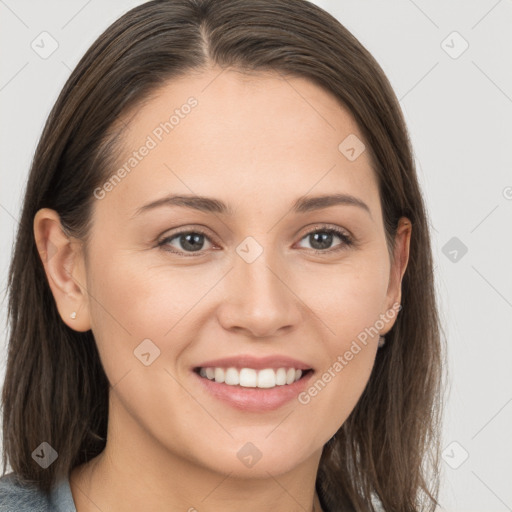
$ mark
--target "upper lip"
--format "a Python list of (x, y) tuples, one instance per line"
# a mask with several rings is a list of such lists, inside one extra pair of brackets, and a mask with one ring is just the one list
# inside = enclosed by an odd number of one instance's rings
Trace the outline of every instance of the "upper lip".
[(261, 369), (272, 368), (292, 368), (304, 370), (311, 369), (311, 366), (299, 360), (282, 355), (275, 355), (263, 357), (257, 357), (245, 354), (236, 356), (229, 357), (206, 361), (194, 367), (195, 368), (203, 368), (214, 367), (227, 368), (232, 367), (240, 369), (243, 368)]

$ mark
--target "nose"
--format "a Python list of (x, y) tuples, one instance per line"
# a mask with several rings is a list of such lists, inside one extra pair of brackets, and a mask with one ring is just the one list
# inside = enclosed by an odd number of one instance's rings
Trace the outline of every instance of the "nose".
[(248, 337), (269, 337), (281, 335), (294, 329), (299, 323), (302, 317), (304, 307), (293, 289), (293, 283), (289, 282), (289, 273), (284, 270), (284, 265), (276, 263), (276, 259), (272, 257), (272, 262), (268, 251), (264, 250), (262, 254), (250, 264), (237, 256), (234, 262), (234, 267), (225, 278), (223, 300), (218, 311), (218, 317), (221, 324), (226, 330), (236, 331), (240, 333), (244, 332)]

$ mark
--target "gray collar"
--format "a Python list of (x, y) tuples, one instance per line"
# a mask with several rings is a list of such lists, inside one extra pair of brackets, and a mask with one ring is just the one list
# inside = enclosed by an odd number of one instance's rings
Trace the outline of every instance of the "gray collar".
[(50, 498), (51, 504), (54, 508), (56, 512), (77, 512), (73, 499), (69, 482), (69, 480), (67, 477), (63, 477), (58, 480), (56, 484), (52, 490)]

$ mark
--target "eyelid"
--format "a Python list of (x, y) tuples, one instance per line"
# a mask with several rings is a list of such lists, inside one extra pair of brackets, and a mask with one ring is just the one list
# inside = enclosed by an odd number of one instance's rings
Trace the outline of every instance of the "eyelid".
[(332, 224), (319, 224), (315, 224), (312, 228), (305, 232), (301, 239), (310, 234), (319, 231), (333, 231), (342, 234), (352, 241), (354, 238), (350, 231), (346, 229), (336, 225)]

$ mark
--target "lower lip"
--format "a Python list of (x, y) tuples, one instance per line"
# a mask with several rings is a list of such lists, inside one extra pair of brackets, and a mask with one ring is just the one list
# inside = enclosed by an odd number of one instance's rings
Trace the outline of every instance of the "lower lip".
[(194, 372), (193, 373), (208, 392), (218, 399), (231, 406), (238, 409), (249, 412), (260, 412), (276, 410), (297, 397), (306, 388), (308, 383), (314, 372), (310, 371), (296, 382), (288, 385), (277, 386), (273, 388), (251, 388), (239, 386), (233, 386), (222, 383), (218, 383), (203, 377)]

